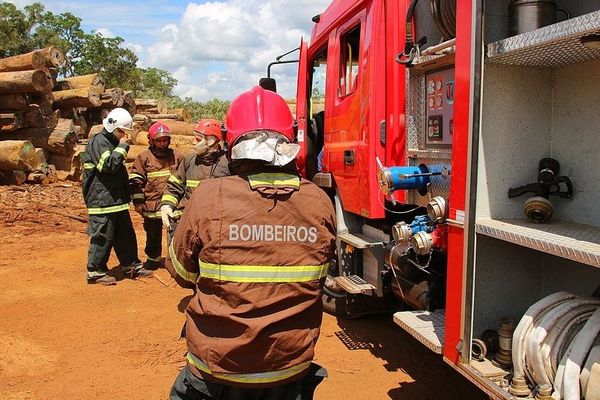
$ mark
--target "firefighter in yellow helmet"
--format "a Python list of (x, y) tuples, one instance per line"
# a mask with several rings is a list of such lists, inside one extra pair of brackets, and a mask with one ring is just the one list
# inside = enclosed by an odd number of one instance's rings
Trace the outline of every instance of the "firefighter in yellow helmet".
[(332, 204), (328, 196), (314, 184), (300, 177), (294, 161), (300, 147), (294, 143), (293, 119), (285, 100), (275, 93), (255, 87), (234, 99), (228, 110), (226, 124), (232, 176), (203, 182), (190, 198), (170, 246), (173, 265), (166, 267), (180, 285), (196, 289), (186, 311), (187, 366), (179, 374), (170, 393), (170, 400), (215, 399), (312, 399), (314, 389), (327, 373), (312, 361), (322, 319), (321, 290), (335, 246), (335, 219)]

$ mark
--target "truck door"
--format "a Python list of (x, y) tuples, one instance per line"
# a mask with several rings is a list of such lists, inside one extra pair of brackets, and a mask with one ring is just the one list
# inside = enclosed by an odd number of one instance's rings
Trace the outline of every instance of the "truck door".
[[(299, 48), (299, 61), (297, 83), (296, 114), (297, 130), (297, 141), (301, 148), (296, 160), (300, 172), (303, 176), (307, 176), (306, 171), (307, 146), (306, 139), (307, 130), (308, 126), (307, 121), (307, 92), (309, 76), (307, 66), (307, 46), (302, 37)], [(310, 180), (312, 177), (308, 177)]]
[(327, 73), (330, 79), (327, 84), (327, 91), (328, 106), (325, 111), (326, 128), (325, 137), (325, 152), (323, 162), (326, 168), (332, 172), (346, 211), (373, 218), (376, 213), (371, 201), (371, 192), (377, 188), (374, 166), (374, 151), (370, 146), (369, 126), (370, 122), (370, 105), (373, 101), (371, 96), (373, 81), (380, 78), (369, 75), (370, 69), (367, 62), (371, 35), (366, 35), (367, 13), (363, 10), (350, 19), (336, 30), (330, 48), (331, 55)]

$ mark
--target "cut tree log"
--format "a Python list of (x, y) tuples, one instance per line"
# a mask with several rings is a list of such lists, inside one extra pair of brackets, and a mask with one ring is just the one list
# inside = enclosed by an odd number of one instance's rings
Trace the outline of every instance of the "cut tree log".
[(161, 114), (166, 114), (168, 110), (166, 104), (164, 100), (150, 99), (135, 98), (134, 100), (136, 105), (137, 111), (138, 113)]
[(50, 114), (53, 110), (53, 101), (52, 92), (46, 92), (44, 93), (39, 93), (30, 95), (31, 103), (39, 106), (40, 110), (43, 114)]
[(126, 109), (131, 115), (133, 115), (137, 113), (137, 106), (131, 92), (130, 91), (128, 92), (124, 92), (123, 99), (123, 103), (122, 108)]
[(42, 92), (50, 90), (51, 84), (51, 80), (48, 79), (47, 71), (43, 70), (32, 70), (30, 71), (22, 71), (0, 72), (0, 94)]
[(90, 138), (96, 135), (101, 132), (104, 127), (102, 124), (97, 124), (99, 125), (93, 125), (90, 129), (88, 136), (88, 138)]
[(152, 122), (156, 122), (160, 120), (168, 119), (169, 120), (182, 121), (181, 116), (177, 114), (172, 113), (169, 113), (165, 114), (149, 114), (152, 120)]
[(31, 104), (28, 111), (24, 113), (24, 125), (30, 128), (41, 128), (54, 129), (58, 123), (59, 115), (58, 117), (59, 110), (53, 111), (48, 114), (43, 113), (42, 109), (39, 105), (35, 104)]
[(102, 108), (110, 108), (121, 107), (123, 104), (123, 99), (124, 93), (122, 89), (118, 88), (113, 88), (109, 89), (106, 89), (101, 96), (102, 102)]
[(90, 86), (96, 86), (100, 88), (100, 93), (104, 91), (105, 82), (103, 78), (97, 73), (92, 74), (77, 76), (61, 79), (57, 81), (55, 91), (69, 90), (89, 87)]
[(29, 106), (30, 99), (28, 94), (24, 93), (20, 93), (18, 94), (8, 94), (0, 95), (0, 110), (5, 111), (17, 111), (26, 110)]
[(27, 128), (3, 134), (3, 138), (14, 140), (28, 140), (32, 142), (34, 146), (44, 148), (50, 152), (65, 155), (72, 155), (77, 141), (77, 135), (74, 129), (73, 121), (68, 119), (59, 119), (57, 126), (53, 129), (37, 128)]
[(25, 183), (27, 179), (27, 172), (19, 170), (5, 171), (0, 170), (0, 184), (5, 185), (21, 185)]
[(0, 59), (0, 72), (19, 71), (32, 70), (36, 70), (45, 67), (45, 59), (42, 53), (37, 50), (33, 51), (28, 53), (5, 58)]
[[(175, 148), (192, 148), (196, 143), (194, 136), (178, 135), (171, 135), (170, 147)], [(135, 137), (133, 141), (135, 145), (149, 146), (148, 132), (144, 131), (140, 131)]]
[(195, 126), (195, 124), (188, 123), (180, 121), (166, 119), (164, 120), (160, 120), (164, 123), (171, 129), (171, 135), (181, 135), (192, 136), (194, 135), (193, 131)]
[(12, 113), (0, 113), (0, 132), (13, 131), (20, 128), (24, 126), (23, 113), (21, 112), (16, 112)]
[(178, 119), (184, 122), (190, 123), (192, 122), (192, 118), (191, 114), (187, 108), (179, 108), (181, 109), (176, 109), (170, 110), (170, 114), (174, 114), (178, 116)]
[(47, 159), (48, 159), (50, 153), (46, 150), (42, 148), (35, 148), (35, 151), (37, 156), (39, 160), (40, 165), (43, 164), (47, 163)]
[(36, 150), (32, 142), (25, 140), (5, 140), (0, 142), (0, 170), (23, 170), (29, 172), (34, 170), (39, 167), (40, 163)]
[(58, 108), (79, 107), (97, 107), (103, 104), (100, 97), (102, 90), (97, 86), (86, 86), (88, 87), (59, 91), (53, 91), (52, 93), (54, 102)]
[(63, 65), (65, 61), (65, 56), (63, 52), (58, 48), (54, 46), (51, 46), (38, 50), (42, 57), (44, 61), (44, 65), (49, 68), (55, 68), (59, 67)]
[(139, 145), (131, 145), (127, 154), (125, 161), (128, 162), (133, 162), (137, 156), (138, 155), (149, 147), (145, 146)]

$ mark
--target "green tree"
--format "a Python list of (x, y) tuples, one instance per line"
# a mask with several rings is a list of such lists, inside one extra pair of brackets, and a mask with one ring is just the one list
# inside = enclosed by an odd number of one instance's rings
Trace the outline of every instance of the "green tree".
[(204, 118), (212, 118), (223, 121), (225, 117), (227, 109), (229, 106), (229, 101), (220, 100), (215, 98), (205, 103), (198, 102), (189, 97), (184, 99), (174, 96), (166, 99), (169, 109), (185, 108), (189, 110), (192, 116), (193, 121), (197, 121)]
[(177, 84), (177, 80), (169, 72), (156, 68), (149, 68), (145, 69), (139, 68), (137, 70), (135, 81), (135, 85), (136, 96), (146, 98), (154, 98), (165, 99), (173, 96), (173, 89)]
[(39, 21), (43, 10), (43, 5), (36, 3), (24, 7), (24, 11), (20, 10), (12, 3), (2, 2), (0, 5), (0, 57), (6, 57), (26, 53), (35, 49), (32, 39), (32, 30)]
[(124, 40), (120, 37), (107, 38), (97, 33), (85, 35), (81, 51), (80, 59), (73, 60), (73, 70), (76, 76), (98, 72), (104, 77), (107, 87), (120, 87), (126, 90), (130, 90), (134, 89), (137, 72), (137, 63), (138, 59), (131, 49), (122, 47)]

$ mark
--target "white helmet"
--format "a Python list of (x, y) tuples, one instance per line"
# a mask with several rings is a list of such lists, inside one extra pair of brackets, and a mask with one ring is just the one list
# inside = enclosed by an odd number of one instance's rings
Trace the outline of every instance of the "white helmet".
[(106, 130), (111, 134), (115, 129), (120, 128), (126, 130), (132, 130), (132, 117), (128, 111), (122, 108), (116, 108), (111, 111), (103, 121), (103, 125)]

